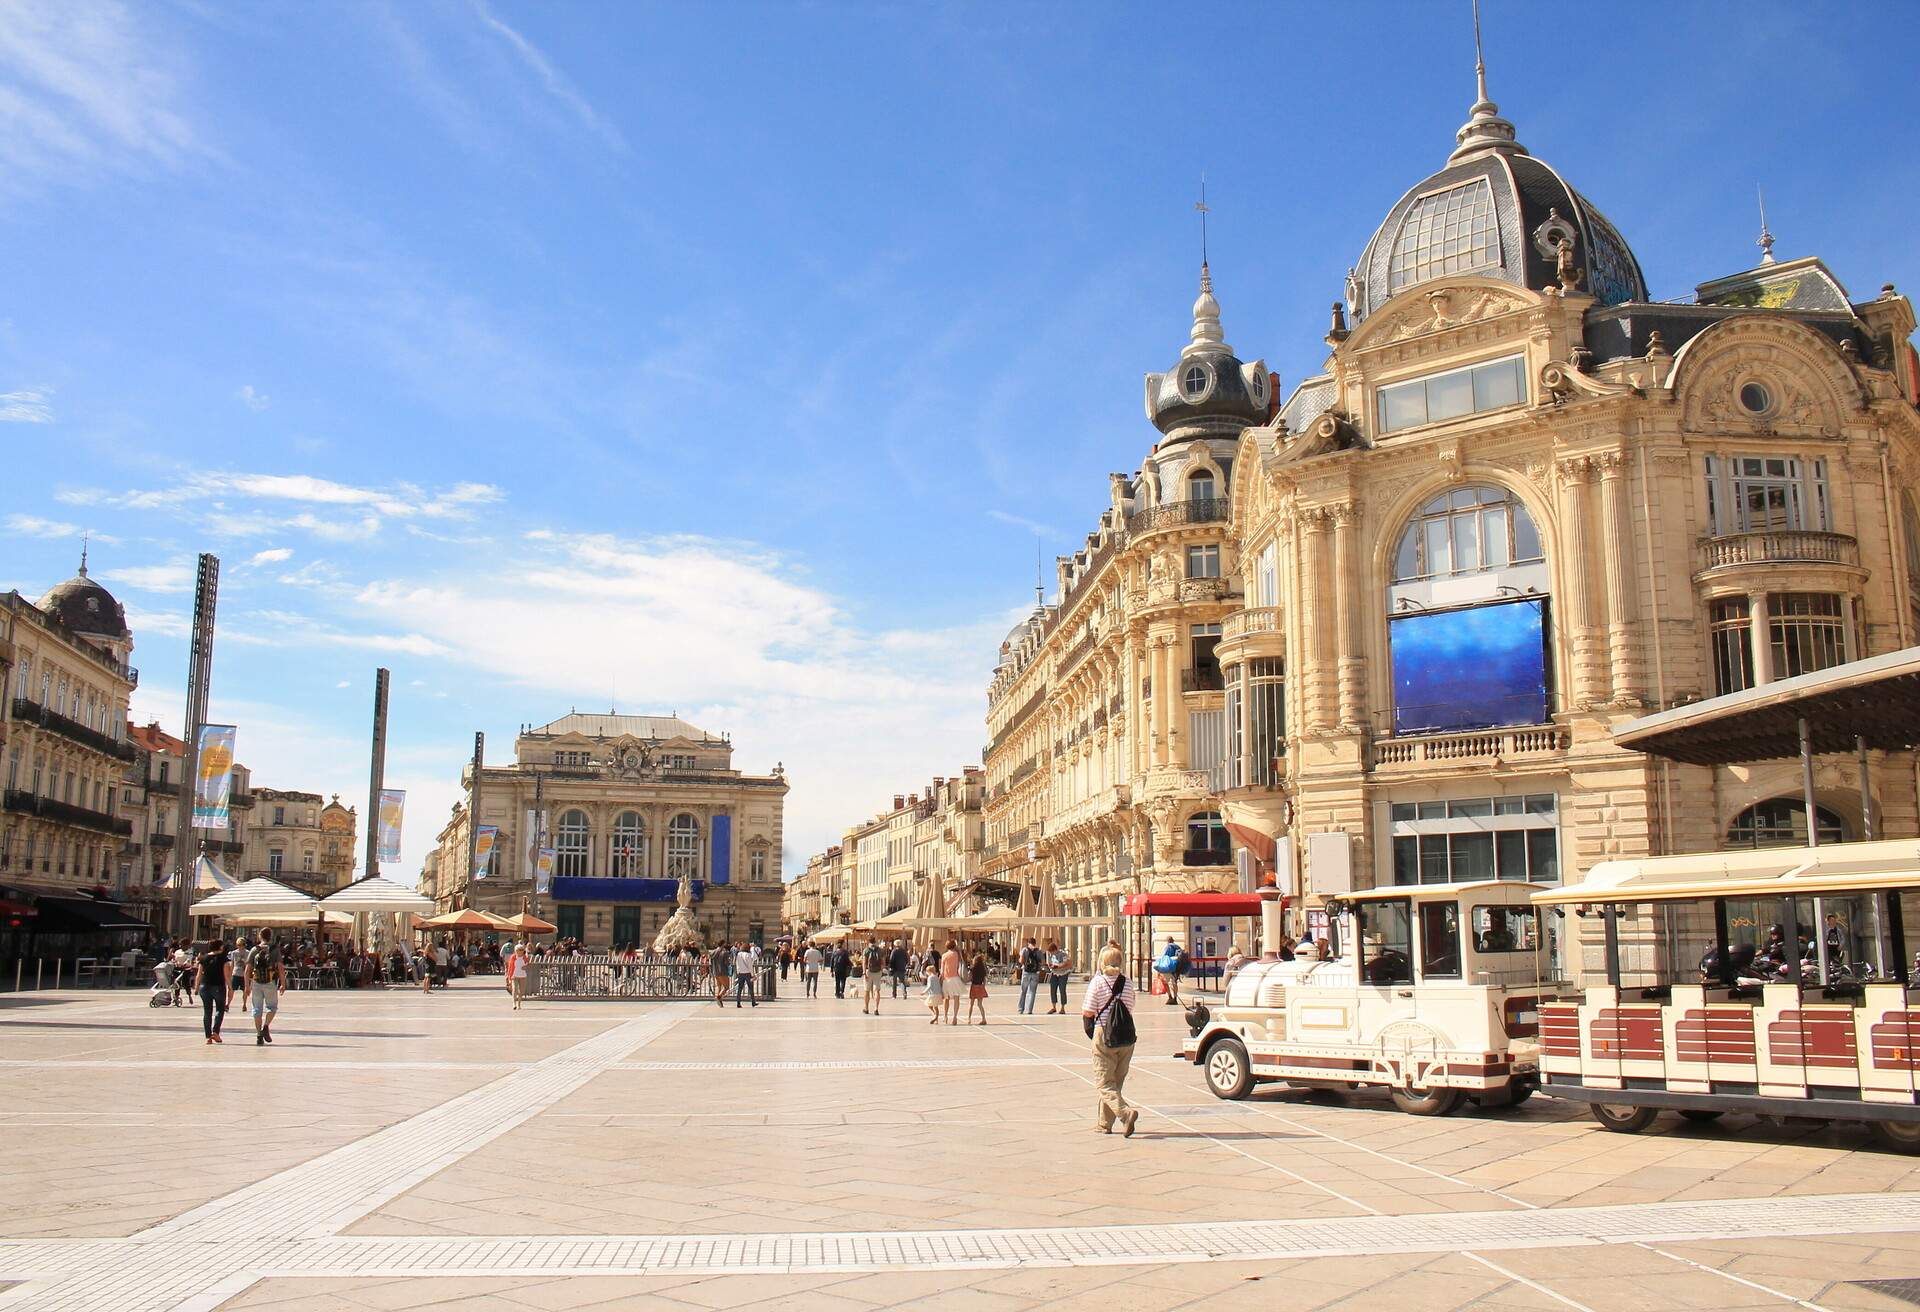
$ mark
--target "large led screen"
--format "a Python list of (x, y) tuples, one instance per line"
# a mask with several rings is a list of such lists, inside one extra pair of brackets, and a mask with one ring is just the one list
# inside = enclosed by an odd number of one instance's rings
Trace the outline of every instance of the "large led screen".
[(1390, 655), (1395, 695), (1395, 731), (1401, 733), (1470, 729), (1543, 722), (1547, 715), (1544, 599), (1528, 599), (1453, 610), (1397, 616), (1389, 621)]

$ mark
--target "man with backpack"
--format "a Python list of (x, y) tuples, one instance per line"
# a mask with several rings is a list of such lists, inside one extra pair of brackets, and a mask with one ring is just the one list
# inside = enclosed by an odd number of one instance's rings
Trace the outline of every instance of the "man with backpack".
[(272, 1044), (271, 1025), (277, 1013), (278, 998), (286, 980), (284, 957), (273, 941), (270, 930), (261, 929), (258, 936), (258, 944), (247, 954), (244, 966), (243, 1005), (251, 1010), (256, 1031), (256, 1047)]
[(862, 956), (863, 990), (863, 1014), (878, 1015), (881, 996), (881, 980), (886, 968), (886, 958), (877, 942), (869, 942), (864, 949)]
[(1037, 993), (1045, 968), (1045, 958), (1038, 947), (1036, 938), (1029, 936), (1017, 957), (1020, 976), (1017, 1010), (1019, 1014), (1032, 1014), (1036, 1003)]

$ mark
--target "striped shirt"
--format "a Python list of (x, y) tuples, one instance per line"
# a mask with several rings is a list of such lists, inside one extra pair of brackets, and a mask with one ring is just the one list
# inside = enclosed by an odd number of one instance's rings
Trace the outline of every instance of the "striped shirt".
[[(1083, 1013), (1091, 1013), (1096, 1016), (1100, 1016), (1113, 996), (1113, 980), (1103, 971), (1096, 971), (1089, 982), (1082, 1009)], [(1122, 984), (1120, 992), (1120, 1004), (1130, 1011), (1135, 1008), (1137, 999), (1136, 991), (1131, 978), (1123, 974), (1120, 978)]]

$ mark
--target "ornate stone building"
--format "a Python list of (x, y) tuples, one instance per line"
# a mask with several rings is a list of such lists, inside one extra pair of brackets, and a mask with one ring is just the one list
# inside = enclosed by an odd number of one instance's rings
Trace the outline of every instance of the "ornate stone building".
[(244, 872), (247, 876), (266, 875), (315, 896), (323, 896), (351, 883), (355, 864), (356, 809), (341, 805), (337, 794), (325, 803), (319, 794), (259, 787), (252, 792), (253, 806), (248, 820)]
[[(137, 752), (121, 783), (121, 813), (131, 821), (132, 830), (121, 852), (122, 891), (130, 898), (148, 903), (152, 924), (167, 925), (171, 914), (168, 893), (153, 886), (170, 876), (175, 866), (181, 793), (185, 787), (185, 742), (154, 723), (130, 727), (128, 735)], [(223, 870), (238, 878), (245, 872), (245, 829), (253, 804), (249, 770), (238, 762), (233, 766), (228, 826), (223, 830), (193, 830), (190, 851), (195, 858), (203, 851)]]
[[(988, 694), (988, 871), (1043, 870), (1069, 912), (1110, 916), (1124, 893), (1248, 886), (1272, 873), (1301, 907), (1349, 886), (1498, 877), (1569, 880), (1604, 857), (1792, 840), (1807, 832), (1792, 762), (1725, 769), (1657, 765), (1611, 744), (1615, 725), (1655, 709), (1913, 644), (1920, 619), (1920, 380), (1911, 303), (1891, 288), (1856, 302), (1817, 258), (1776, 262), (1765, 234), (1760, 265), (1703, 282), (1684, 303), (1654, 302), (1621, 233), (1557, 172), (1524, 150), (1483, 90), (1442, 169), (1406, 190), (1362, 251), (1332, 312), (1325, 366), (1276, 404), (1273, 380), (1226, 350), (1206, 269), (1191, 342), (1172, 371), (1147, 377), (1147, 414), (1163, 434), (1137, 473), (1111, 479), (1111, 504), (1082, 550), (1060, 562), (1060, 597), (1010, 634)], [(1820, 827), (1832, 838), (1920, 831), (1912, 757), (1870, 757), (1867, 814), (1853, 757), (1819, 762)]]
[(935, 881), (947, 906), (970, 910), (969, 894), (980, 891), (980, 865), (983, 846), (982, 807), (985, 789), (982, 769), (968, 765), (959, 776), (937, 776), (917, 794), (894, 795), (891, 807), (848, 829), (842, 841), (810, 859), (805, 873), (790, 887), (786, 905), (788, 926), (798, 934), (829, 925), (874, 922), (882, 916), (918, 907), (924, 881)]
[[(454, 810), (422, 875), (422, 886), (445, 911), (466, 905), (510, 915), (526, 906), (557, 924), (561, 935), (599, 946), (648, 945), (674, 909), (677, 882), (683, 873), (693, 881), (696, 914), (707, 937), (771, 941), (782, 920), (781, 862), (786, 774), (749, 775), (732, 768), (733, 744), (675, 717), (571, 713), (547, 725), (524, 728), (515, 741), (515, 763), (462, 773), (466, 797)], [(480, 824), (496, 826), (500, 838), (482, 878), (470, 878), (468, 825), (477, 782)], [(534, 888), (534, 863), (542, 838), (557, 852), (552, 887), (544, 896)]]
[(0, 596), (0, 622), (13, 649), (11, 675), (0, 710), (5, 723), (5, 790), (0, 805), (0, 884), (24, 896), (102, 889), (112, 892), (119, 886), (122, 848), (133, 826), (119, 810), (118, 787), (137, 750), (127, 736), (127, 706), (139, 675), (128, 663), (134, 643), (121, 606), (105, 588), (88, 576), (84, 553), (77, 575), (49, 591), (36, 606), (14, 591)]

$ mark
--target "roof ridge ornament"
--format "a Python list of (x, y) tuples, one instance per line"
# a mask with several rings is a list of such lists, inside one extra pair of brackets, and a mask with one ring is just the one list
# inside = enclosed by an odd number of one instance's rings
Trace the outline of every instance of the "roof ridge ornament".
[(1769, 230), (1765, 214), (1763, 190), (1757, 186), (1756, 190), (1760, 217), (1760, 232), (1756, 243), (1762, 251), (1761, 265), (1771, 265), (1777, 262), (1773, 253), (1775, 237)]
[(1470, 118), (1456, 133), (1456, 146), (1447, 160), (1451, 165), (1477, 154), (1492, 151), (1526, 155), (1528, 150), (1517, 142), (1516, 129), (1511, 122), (1499, 116), (1499, 107), (1488, 94), (1479, 15), (1479, 0), (1473, 0), (1472, 8), (1476, 58), (1477, 100), (1470, 110)]
[(1218, 353), (1231, 354), (1231, 347), (1224, 342), (1218, 302), (1215, 298), (1208, 264), (1203, 260), (1200, 273), (1200, 292), (1192, 307), (1193, 320), (1189, 344), (1182, 351), (1182, 359), (1195, 355)]

